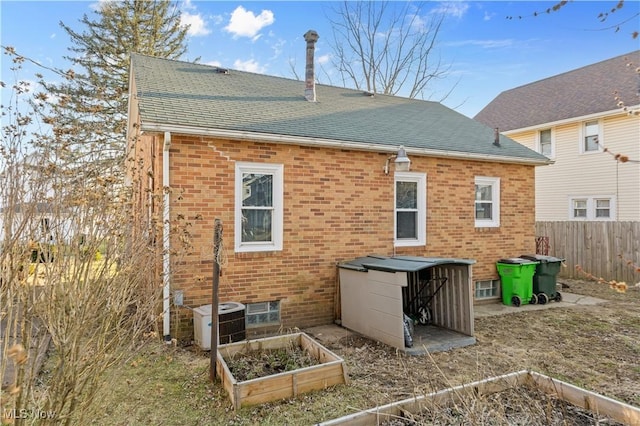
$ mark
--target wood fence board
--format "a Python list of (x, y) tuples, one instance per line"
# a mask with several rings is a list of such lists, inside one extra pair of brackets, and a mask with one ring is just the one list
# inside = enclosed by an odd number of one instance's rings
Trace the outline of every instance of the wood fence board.
[(614, 280), (632, 285), (640, 281), (640, 272), (635, 270), (640, 264), (640, 221), (567, 221), (563, 222), (536, 222), (536, 237), (547, 237), (549, 241), (549, 255), (565, 259), (566, 267), (561, 268), (558, 278), (584, 279), (586, 275), (579, 273), (576, 269), (577, 264), (585, 271), (597, 277), (601, 277), (607, 281)]

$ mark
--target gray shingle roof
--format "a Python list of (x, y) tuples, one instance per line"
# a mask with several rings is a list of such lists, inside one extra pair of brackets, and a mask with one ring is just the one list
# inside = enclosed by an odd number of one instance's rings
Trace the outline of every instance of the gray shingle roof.
[(614, 93), (618, 92), (627, 106), (635, 106), (640, 104), (640, 75), (635, 71), (640, 64), (640, 50), (630, 53), (505, 91), (500, 94), (476, 115), (474, 119), (491, 127), (497, 127), (502, 131), (506, 131), (525, 128), (542, 124), (614, 110), (618, 108)]
[(404, 145), (408, 152), (429, 154), (437, 151), (457, 155), (469, 154), (499, 161), (517, 161), (546, 164), (547, 158), (501, 135), (499, 147), (494, 145), (494, 130), (437, 103), (385, 95), (366, 96), (360, 91), (324, 85), (316, 85), (317, 102), (307, 102), (304, 97), (304, 81), (231, 70), (227, 74), (218, 72), (217, 67), (133, 54), (131, 60), (133, 76), (135, 80), (143, 129), (183, 126), (193, 129), (235, 131), (363, 144), (372, 148)]

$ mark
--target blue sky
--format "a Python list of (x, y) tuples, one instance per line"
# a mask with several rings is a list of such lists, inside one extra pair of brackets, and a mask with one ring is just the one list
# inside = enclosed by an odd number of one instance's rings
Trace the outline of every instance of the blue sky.
[[(549, 14), (543, 12), (557, 2), (501, 1), (471, 1), (425, 2), (418, 12), (425, 21), (433, 12), (446, 10), (447, 17), (438, 39), (437, 53), (450, 68), (448, 77), (431, 88), (432, 100), (439, 100), (445, 93), (452, 92), (442, 103), (468, 116), (472, 117), (501, 92), (522, 85), (639, 49), (640, 39), (633, 39), (630, 32), (639, 30), (640, 1), (626, 0), (624, 7), (601, 23), (597, 16), (614, 8), (618, 1), (573, 1), (559, 11)], [(304, 77), (305, 45), (302, 34), (313, 28), (321, 35), (316, 47), (316, 60), (323, 71), (317, 73), (321, 83), (340, 85), (331, 63), (331, 28), (328, 17), (336, 4), (328, 1), (190, 1), (178, 3), (185, 23), (191, 24), (186, 61), (200, 57), (200, 62), (294, 79), (291, 63), (299, 76)], [(0, 0), (0, 40), (2, 45), (15, 47), (19, 53), (46, 65), (66, 69), (69, 65), (62, 59), (71, 43), (59, 24), (61, 20), (78, 32), (84, 29), (79, 21), (85, 13), (92, 18), (99, 1), (14, 1)], [(10, 83), (9, 61), (2, 55), (2, 80)], [(28, 63), (21, 77), (27, 79), (38, 70)], [(534, 12), (543, 13), (534, 18)], [(619, 31), (614, 30), (621, 23)]]

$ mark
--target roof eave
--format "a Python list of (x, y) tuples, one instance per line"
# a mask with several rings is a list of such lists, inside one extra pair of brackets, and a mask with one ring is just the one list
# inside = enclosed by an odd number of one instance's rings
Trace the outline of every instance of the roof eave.
[(619, 109), (610, 110), (581, 116), (578, 116), (551, 122), (542, 123), (522, 128), (513, 129), (502, 131), (501, 129), (501, 133), (506, 136), (523, 132), (548, 128), (578, 122), (588, 121), (599, 118), (604, 118), (621, 115), (635, 114), (636, 111), (640, 111), (640, 104), (627, 107), (627, 110)]
[[(204, 128), (171, 124), (146, 122), (142, 124), (141, 131), (151, 133), (161, 133), (168, 132), (180, 134), (206, 136), (237, 140), (244, 140), (298, 145), (342, 149), (348, 149), (375, 152), (384, 152), (395, 153), (398, 149), (398, 145), (359, 142), (285, 135), (212, 128)], [(407, 154), (421, 155), (433, 157), (471, 160), (489, 162), (509, 163), (535, 166), (553, 164), (553, 160), (539, 160), (530, 158), (494, 155), (463, 152), (438, 150), (405, 146)]]

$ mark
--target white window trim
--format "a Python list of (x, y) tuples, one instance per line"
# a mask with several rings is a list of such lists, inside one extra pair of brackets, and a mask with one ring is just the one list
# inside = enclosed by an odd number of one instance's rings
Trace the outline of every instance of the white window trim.
[[(568, 204), (569, 206), (568, 215), (568, 219), (572, 221), (615, 221), (617, 216), (616, 205), (617, 207), (616, 197), (611, 195), (593, 195), (591, 196), (570, 196)], [(605, 200), (609, 200), (610, 217), (602, 218), (604, 217), (596, 217), (596, 200)], [(586, 200), (587, 204), (586, 208), (587, 212), (586, 217), (574, 217), (574, 200)]]
[[(427, 182), (425, 173), (409, 172), (395, 172), (394, 177), (394, 197), (393, 201), (394, 205), (394, 247), (401, 247), (422, 246), (426, 245), (426, 211), (427, 207), (426, 198), (426, 188)], [(397, 239), (397, 221), (396, 198), (396, 181), (417, 182), (417, 238), (413, 239)]]
[(553, 128), (546, 128), (544, 129), (538, 130), (536, 133), (536, 149), (538, 153), (542, 154), (542, 149), (540, 137), (541, 132), (548, 130), (550, 131), (551, 154), (547, 157), (552, 159), (555, 158), (555, 129)]
[[(282, 164), (247, 163), (241, 162), (237, 162), (235, 168), (235, 252), (252, 252), (281, 251), (283, 248), (283, 209), (284, 179), (283, 181), (284, 168)], [(260, 173), (273, 175), (273, 206), (272, 229), (272, 241), (268, 242), (242, 242), (242, 220), (243, 182), (242, 177), (244, 173)]]
[[(475, 221), (475, 227), (479, 228), (488, 227), (500, 227), (500, 178), (492, 177), (476, 176), (474, 184), (473, 213)], [(490, 185), (492, 189), (492, 197), (493, 205), (495, 208), (492, 219), (479, 219), (475, 218), (475, 206), (476, 202), (475, 197), (475, 185)]]
[[(587, 120), (583, 121), (580, 125), (579, 136), (579, 150), (580, 154), (588, 155), (595, 154), (603, 152), (604, 148), (603, 124), (603, 120), (599, 119), (595, 119), (591, 120)], [(597, 150), (587, 151), (585, 149), (585, 138), (586, 134), (585, 129), (585, 124), (596, 121), (598, 126), (598, 145), (597, 143), (598, 148)]]

